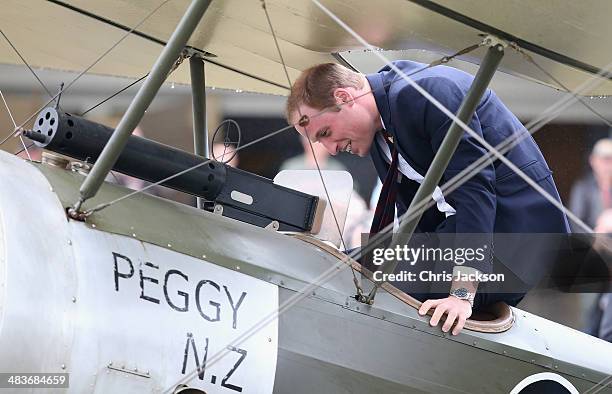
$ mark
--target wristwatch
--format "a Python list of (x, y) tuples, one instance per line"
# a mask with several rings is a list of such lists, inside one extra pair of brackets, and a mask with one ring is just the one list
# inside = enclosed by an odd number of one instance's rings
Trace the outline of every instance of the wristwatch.
[(451, 290), (450, 295), (462, 300), (467, 300), (473, 308), (473, 306), (475, 294), (469, 291), (468, 290), (468, 289), (464, 287), (460, 287), (453, 290)]

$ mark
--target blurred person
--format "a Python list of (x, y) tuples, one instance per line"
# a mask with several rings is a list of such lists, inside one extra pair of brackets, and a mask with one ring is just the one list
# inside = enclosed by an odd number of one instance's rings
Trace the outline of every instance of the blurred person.
[[(591, 154), (589, 158), (589, 163), (592, 169), (592, 173), (582, 178), (573, 186), (570, 196), (570, 210), (575, 214), (590, 227), (596, 226), (599, 215), (606, 209), (612, 208), (612, 139), (608, 138), (598, 140), (594, 146)], [(576, 232), (584, 232), (573, 223), (572, 224), (572, 230)]]
[[(288, 159), (281, 164), (280, 170), (313, 170), (317, 169), (317, 162), (321, 170), (344, 171), (348, 171), (346, 167), (338, 160), (331, 156), (322, 144), (312, 144), (312, 149), (310, 144), (306, 138), (300, 136), (300, 141), (305, 152)], [(361, 234), (369, 231), (369, 224), (372, 220), (373, 212), (368, 209), (367, 204), (363, 199), (356, 191), (357, 188), (355, 180), (353, 186), (353, 192), (350, 199), (343, 234), (344, 246), (348, 250), (358, 247), (361, 243)], [(313, 155), (313, 150), (317, 160)]]
[(300, 135), (300, 141), (305, 152), (301, 154), (288, 159), (282, 163), (280, 170), (311, 169), (317, 169), (315, 158), (312, 153), (313, 149), (316, 156), (317, 161), (321, 170), (328, 170), (347, 171), (346, 167), (339, 161), (333, 157), (331, 157), (328, 151), (320, 144), (312, 144), (312, 149), (307, 139)]
[(239, 162), (238, 152), (233, 144), (215, 143), (212, 146), (212, 155), (215, 160), (226, 164), (237, 169)]
[[(587, 323), (587, 333), (596, 336), (609, 342), (612, 342), (612, 299), (610, 283), (607, 283), (607, 292), (599, 295), (596, 300), (590, 311)], [(604, 256), (608, 256), (612, 255), (612, 209), (607, 209), (601, 213), (596, 222), (595, 231), (595, 240), (593, 244), (593, 249), (597, 252)]]
[(602, 312), (601, 321), (599, 326), (598, 337), (609, 342), (612, 342), (612, 293), (603, 294), (599, 301), (599, 306)]

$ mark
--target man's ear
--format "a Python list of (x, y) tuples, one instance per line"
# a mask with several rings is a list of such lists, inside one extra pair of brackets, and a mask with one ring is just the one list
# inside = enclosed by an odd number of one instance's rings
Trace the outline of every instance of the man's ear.
[(353, 97), (352, 95), (347, 89), (343, 88), (336, 88), (334, 91), (334, 98), (337, 105), (352, 105), (354, 101), (353, 102)]

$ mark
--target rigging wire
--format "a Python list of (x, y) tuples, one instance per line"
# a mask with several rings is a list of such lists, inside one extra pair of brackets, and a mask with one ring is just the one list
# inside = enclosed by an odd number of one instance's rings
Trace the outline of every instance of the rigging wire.
[[(132, 192), (114, 200), (104, 203), (98, 205), (83, 212), (83, 216), (87, 217), (94, 213), (111, 206), (119, 202), (141, 193), (153, 187), (191, 171), (214, 161), (212, 158), (204, 161), (196, 165), (181, 171), (154, 183), (149, 184), (141, 189)], [(294, 127), (292, 124), (274, 131), (248, 143), (235, 150), (237, 152), (248, 147), (281, 133)]]
[[(0, 95), (7, 111), (12, 122), (15, 127), (17, 126), (11, 111), (5, 98), (0, 88)], [(32, 159), (29, 152), (28, 147), (26, 147), (25, 143), (22, 136), (20, 135), (19, 137), (23, 147), (25, 150), (29, 160), (32, 161)]]
[(80, 114), (81, 118), (89, 112), (110, 100), (125, 91), (143, 80), (147, 77), (148, 77), (149, 73), (146, 74), (133, 82), (132, 82), (123, 88), (91, 107)]
[[(495, 147), (502, 154), (507, 152), (526, 137), (532, 135), (538, 131), (574, 102), (580, 98), (579, 94), (591, 89), (596, 85), (602, 82), (599, 78), (602, 75), (597, 74), (592, 76), (563, 98), (549, 107), (538, 117), (529, 122), (525, 126), (527, 132), (517, 133), (510, 136)], [(471, 164), (463, 170), (441, 187), (442, 192), (445, 195), (453, 191), (464, 183), (460, 180), (464, 177), (470, 178), (488, 165), (487, 162), (493, 155), (492, 151), (487, 153)], [(609, 63), (601, 72), (606, 73), (612, 70), (612, 63)], [(455, 186), (453, 185), (457, 181), (461, 182)]]
[[(282, 312), (280, 309), (279, 312), (281, 313), (285, 311), (287, 309), (282, 309)], [(4, 143), (4, 142), (3, 140), (0, 144), (0, 145)], [(26, 120), (27, 121), (23, 123), (25, 124), (28, 120), (30, 119)], [(281, 129), (279, 132), (282, 131)], [(18, 129), (18, 127), (15, 128)], [(65, 88), (64, 90), (66, 90)]]
[(6, 35), (3, 30), (0, 29), (0, 33), (5, 39), (14, 51), (30, 71), (46, 92), (50, 97), (53, 97), (53, 95), (39, 77), (33, 69), (17, 49), (11, 41)]
[(598, 393), (612, 383), (612, 375), (608, 375), (603, 379), (587, 390), (582, 393), (583, 394), (596, 394)]
[[(344, 239), (343, 232), (341, 228), (326, 184), (324, 180), (320, 165), (311, 140), (308, 136), (308, 131), (307, 126), (304, 126), (305, 133), (316, 168), (318, 174), (333, 217), (336, 228), (339, 235), (343, 250), (348, 250)], [(288, 70), (273, 27), (266, 5), (265, 0), (261, 0), (261, 4), (265, 14), (269, 28), (275, 44), (289, 86), (292, 87), (292, 81), (289, 75)], [(357, 296), (361, 297), (363, 293), (363, 289), (361, 287), (354, 268), (351, 265), (351, 270), (353, 278), (353, 282), (356, 288)], [(300, 109), (298, 107), (298, 113), (301, 119), (303, 115)]]
[(588, 104), (584, 100), (583, 98), (578, 96), (574, 93), (560, 81), (538, 63), (537, 63), (533, 57), (515, 43), (510, 43), (510, 47), (514, 49), (543, 73), (560, 86), (564, 89), (566, 93), (573, 95), (577, 101), (578, 101), (582, 104), (590, 111), (602, 120), (607, 126), (612, 127), (612, 123), (604, 116)]
[(116, 42), (108, 49), (104, 52), (90, 65), (82, 71), (67, 85), (57, 93), (48, 101), (43, 106), (37, 110), (18, 126), (13, 131), (0, 141), (0, 146), (4, 144), (9, 138), (16, 136), (27, 122), (28, 122), (42, 110), (60, 95), (71, 87), (79, 79), (92, 68), (97, 64), (109, 53), (134, 32), (139, 27), (151, 17), (163, 6), (171, 0), (165, 0), (152, 10), (133, 27), (128, 31)]
[[(390, 237), (394, 224), (390, 224), (372, 238), (368, 245), (360, 250), (353, 251), (335, 265), (323, 273), (311, 283), (299, 290), (285, 302), (281, 305), (277, 311), (273, 312), (261, 320), (244, 333), (238, 337), (232, 342), (232, 346), (237, 346), (252, 336), (260, 329), (264, 327), (298, 302), (308, 296), (314, 289), (327, 281), (337, 274), (339, 270), (347, 264), (351, 264), (351, 259), (358, 259), (364, 254), (369, 252), (376, 246), (386, 237)], [(212, 365), (228, 352), (224, 349), (212, 356), (207, 364)], [(420, 212), (407, 212), (399, 219), (406, 220), (412, 220)], [(601, 82), (596, 79), (601, 75), (595, 75), (586, 82)], [(612, 63), (600, 72), (607, 72), (612, 68)], [(575, 100), (575, 97), (569, 97), (568, 101)], [(429, 202), (430, 206), (433, 206), (434, 202)], [(553, 105), (552, 110), (559, 106)], [(463, 182), (467, 181), (466, 177)], [(493, 155), (489, 151), (488, 154)], [(446, 184), (441, 187), (446, 187)]]
[(21, 148), (12, 155), (18, 155), (27, 149), (28, 149), (34, 146), (36, 144), (32, 142), (26, 146)]
[[(261, 329), (306, 297), (337, 274), (348, 265), (353, 271), (357, 268), (352, 263), (371, 251), (386, 239), (392, 235), (393, 222), (379, 232), (371, 237), (368, 244), (361, 248), (357, 248), (351, 251), (330, 268), (324, 272), (303, 288), (296, 291), (296, 294), (292, 296), (280, 306), (278, 309), (262, 319), (248, 330), (232, 341), (228, 346), (238, 346), (255, 334)], [(452, 55), (443, 57), (409, 74), (414, 75), (436, 65), (448, 63), (456, 57), (470, 52), (481, 46), (482, 43), (472, 45), (461, 50)], [(216, 363), (228, 353), (227, 346), (211, 356), (207, 362), (207, 367)], [(334, 106), (325, 108), (309, 118), (311, 119), (349, 103), (345, 102)], [(177, 384), (188, 380), (196, 374), (198, 370), (193, 370), (179, 381)], [(377, 283), (369, 276), (368, 276), (362, 266), (361, 273), (365, 275), (364, 278), (373, 284)], [(402, 79), (395, 79), (380, 87), (383, 89)], [(371, 90), (355, 97), (352, 101), (374, 92)], [(170, 388), (163, 392), (170, 392)], [(406, 212), (404, 216), (410, 213)]]
[[(420, 86), (394, 65), (388, 58), (378, 51), (374, 51), (374, 54), (382, 60), (393, 70), (401, 76), (405, 81), (422, 95), (437, 108), (450, 118), (468, 134), (488, 150), (492, 152), (497, 158), (539, 193), (543, 197), (557, 208), (563, 212), (578, 225), (588, 232), (592, 232), (593, 230), (555, 198), (553, 197), (515, 165), (492, 146), (482, 137), (468, 126)], [(375, 49), (363, 38), (317, 0), (312, 0), (319, 8), (368, 49), (373, 50)]]

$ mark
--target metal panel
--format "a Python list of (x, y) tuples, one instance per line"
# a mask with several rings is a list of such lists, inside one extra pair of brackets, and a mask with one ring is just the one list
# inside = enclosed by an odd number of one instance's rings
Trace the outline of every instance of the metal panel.
[(19, 158), (4, 155), (0, 168), (1, 191), (0, 196), (0, 231), (2, 239), (0, 247), (0, 358), (0, 370), (4, 372), (47, 372), (52, 373), (65, 372), (69, 360), (74, 331), (75, 305), (73, 301), (78, 285), (74, 268), (74, 259), (70, 246), (71, 238), (61, 206), (49, 184), (40, 172), (29, 172), (26, 186), (23, 178), (14, 174), (23, 173), (25, 163)]
[[(161, 392), (195, 369), (198, 362), (201, 367), (228, 344), (278, 307), (277, 286), (241, 273), (220, 267), (212, 263), (128, 237), (92, 229), (81, 222), (67, 221), (64, 210), (53, 189), (39, 171), (19, 158), (2, 154), (0, 169), (2, 188), (0, 195), (0, 232), (3, 237), (0, 266), (1, 305), (0, 326), (0, 370), (7, 372), (70, 372), (70, 393)], [(227, 392), (231, 384), (248, 392), (267, 393), (272, 391), (275, 376), (278, 329), (277, 320), (273, 321), (215, 363), (206, 367), (202, 381), (196, 376), (188, 380), (190, 386), (204, 388), (208, 393)]]

